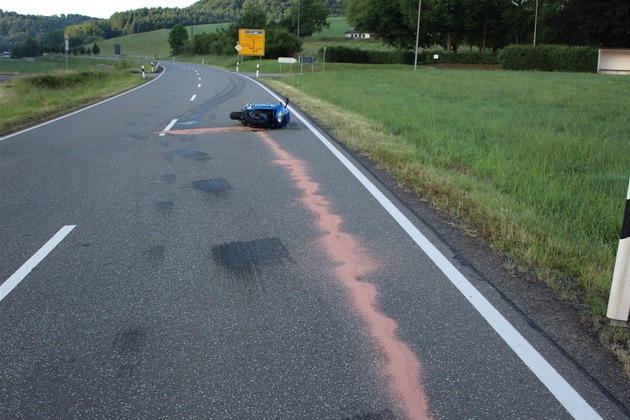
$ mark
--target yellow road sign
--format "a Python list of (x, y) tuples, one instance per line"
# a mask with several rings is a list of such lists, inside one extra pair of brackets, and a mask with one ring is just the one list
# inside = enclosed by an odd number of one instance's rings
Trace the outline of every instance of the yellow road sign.
[(261, 29), (239, 29), (239, 39), (238, 43), (241, 48), (239, 52), (239, 55), (265, 56), (265, 30)]

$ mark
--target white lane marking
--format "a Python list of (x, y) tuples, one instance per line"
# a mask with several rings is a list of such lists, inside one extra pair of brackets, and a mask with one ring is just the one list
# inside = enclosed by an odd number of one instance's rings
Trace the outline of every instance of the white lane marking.
[(200, 82), (202, 80), (200, 76), (198, 79)]
[(44, 126), (69, 117), (75, 115), (79, 113), (98, 106), (110, 101), (118, 98), (134, 91), (142, 88), (157, 80), (166, 72), (166, 68), (162, 66), (163, 70), (157, 77), (135, 88), (120, 94), (97, 103), (78, 110), (46, 122), (25, 129), (8, 135), (4, 137), (0, 137), (0, 141), (2, 141), (21, 134)]
[[(602, 419), (599, 415), (584, 399), (509, 322), (422, 233), (407, 218), (375, 185), (301, 115), (290, 106), (290, 112), (305, 124), (305, 125), (361, 183), (447, 277), (450, 281), (471, 304), (554, 396), (575, 419)], [(256, 83), (268, 92), (279, 101), (283, 100), (261, 83), (246, 76), (242, 76)]]
[(198, 88), (201, 88), (201, 84), (198, 84)]
[(0, 286), (0, 302), (27, 276), (27, 275), (77, 226), (75, 225), (67, 225), (61, 229), (24, 264)]
[(195, 94), (191, 97), (190, 101), (194, 101), (197, 95)]
[(173, 119), (165, 128), (159, 135), (160, 136), (165, 136), (168, 131), (174, 126), (177, 121), (177, 119)]

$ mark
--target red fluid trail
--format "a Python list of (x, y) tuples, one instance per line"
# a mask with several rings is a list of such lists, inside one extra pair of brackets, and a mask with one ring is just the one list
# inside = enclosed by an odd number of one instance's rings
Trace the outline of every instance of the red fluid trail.
[(159, 132), (162, 133), (176, 135), (191, 135), (209, 133), (222, 133), (227, 132), (250, 131), (255, 131), (260, 129), (251, 128), (244, 126), (233, 126), (231, 127), (212, 127), (189, 129), (182, 129), (170, 130)]
[(343, 219), (339, 216), (331, 213), (329, 200), (317, 193), (320, 186), (311, 179), (304, 163), (287, 152), (266, 132), (256, 132), (278, 158), (276, 163), (285, 167), (298, 188), (303, 191), (302, 200), (308, 209), (317, 216), (320, 229), (325, 232), (322, 241), (329, 256), (338, 265), (334, 272), (348, 290), (353, 303), (368, 327), (369, 332), (386, 358), (385, 372), (390, 384), (391, 391), (395, 400), (399, 401), (409, 419), (432, 419), (426, 395), (420, 382), (420, 362), (407, 344), (398, 339), (396, 333), (398, 326), (396, 322), (379, 311), (377, 304), (378, 291), (374, 285), (361, 280), (361, 277), (371, 272), (377, 268), (376, 264), (366, 255), (352, 235), (342, 231), (341, 226)]

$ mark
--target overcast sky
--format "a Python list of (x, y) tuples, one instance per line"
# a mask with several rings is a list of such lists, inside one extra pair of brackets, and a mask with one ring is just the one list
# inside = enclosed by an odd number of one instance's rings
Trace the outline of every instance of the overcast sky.
[(46, 16), (66, 14), (77, 14), (106, 19), (110, 17), (113, 13), (147, 7), (178, 7), (183, 8), (193, 4), (198, 0), (0, 0), (0, 9), (6, 12), (10, 11), (22, 14), (42, 15)]

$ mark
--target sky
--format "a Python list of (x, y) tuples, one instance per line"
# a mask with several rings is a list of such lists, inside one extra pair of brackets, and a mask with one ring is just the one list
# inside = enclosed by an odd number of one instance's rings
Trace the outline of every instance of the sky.
[(131, 10), (145, 7), (149, 8), (154, 7), (178, 7), (183, 8), (193, 4), (198, 0), (2, 0), (0, 3), (0, 9), (6, 12), (16, 12), (20, 14), (27, 14), (48, 16), (66, 14), (77, 14), (106, 19), (110, 17), (113, 13)]

